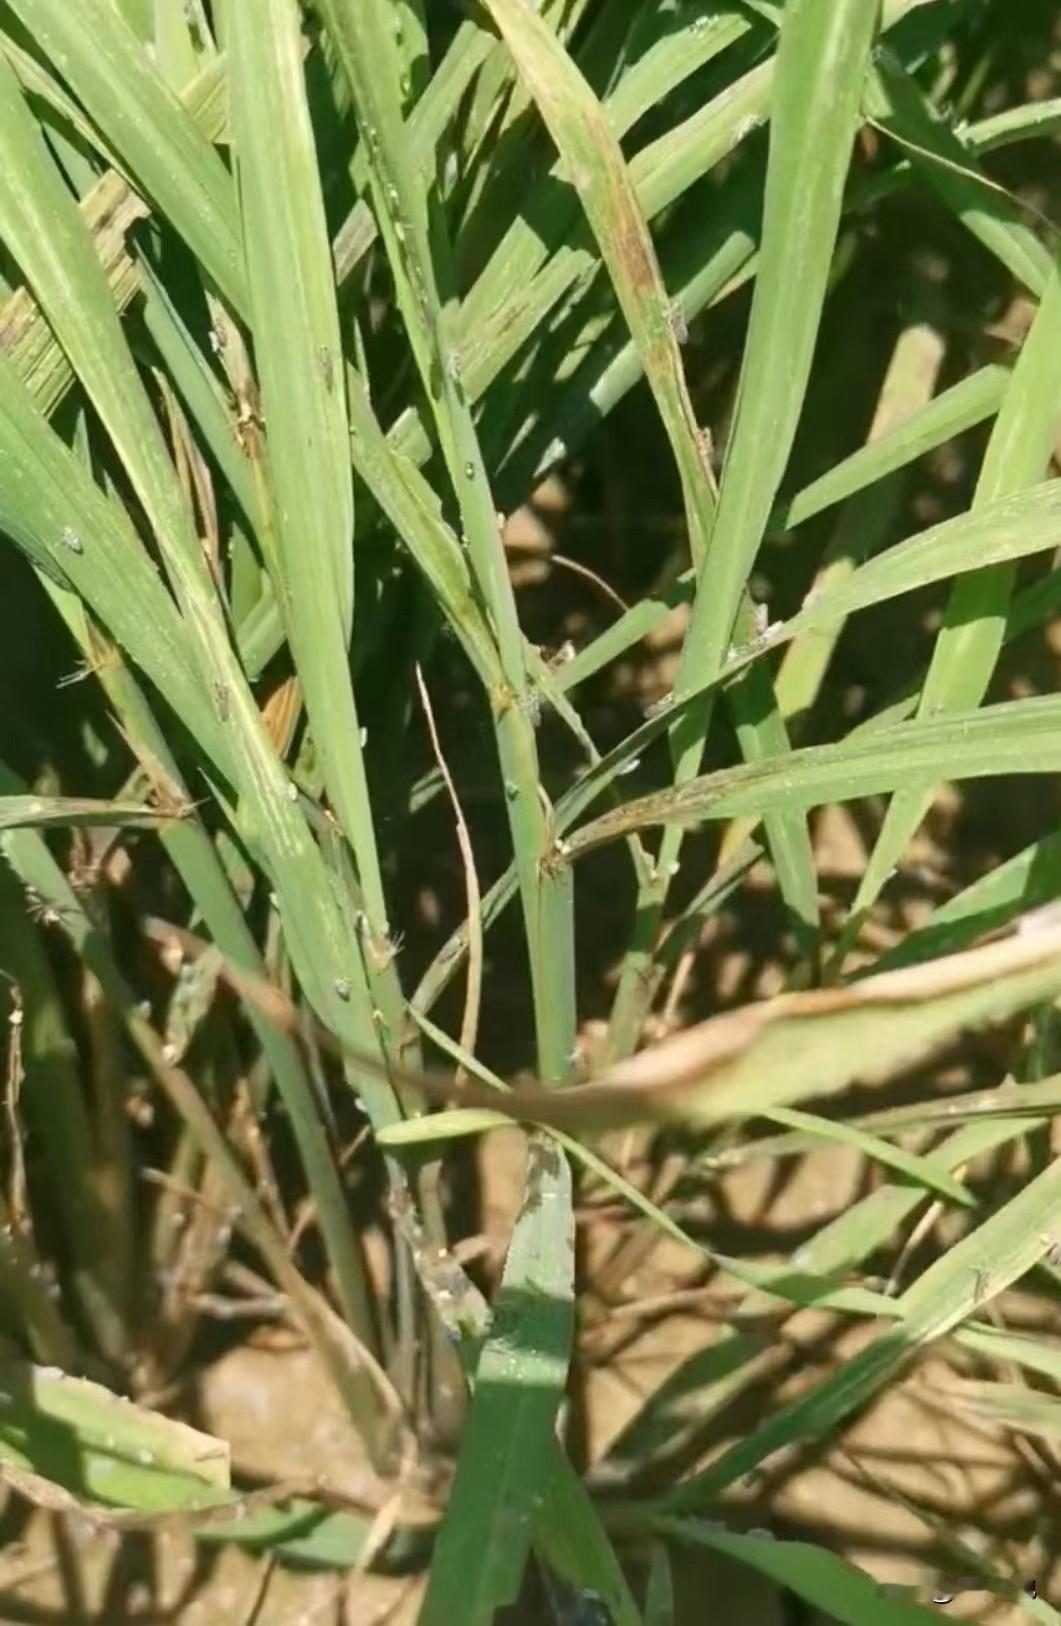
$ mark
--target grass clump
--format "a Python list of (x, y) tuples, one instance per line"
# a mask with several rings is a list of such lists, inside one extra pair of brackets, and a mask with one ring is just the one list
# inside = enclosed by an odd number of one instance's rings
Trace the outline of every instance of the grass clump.
[[(114, 1545), (110, 1617), (128, 1554), (176, 1522), (215, 1569), (243, 1564), (252, 1619), (285, 1618), (319, 1581), (361, 1619), (376, 1584), (392, 1619), (683, 1622), (719, 1576), (758, 1575), (749, 1621), (777, 1589), (822, 1619), (913, 1626), (945, 1590), (978, 1590), (1051, 1621), (1042, 1554), (971, 1505), (948, 1524), (922, 1479), (889, 1478), (859, 1432), (945, 1366), (944, 1396), (1034, 1476), (1056, 1431), (1057, 998), (1061, 990), (1060, 870), (1045, 777), (1061, 769), (1055, 675), (1059, 293), (1050, 169), (1057, 25), (1044, 5), (1015, 34), (1002, 7), (895, 0), (658, 0), (488, 0), (464, 13), (411, 0), (9, 0), (0, 10), (0, 497), (7, 704), (0, 741), (0, 955), (8, 1019), (0, 1286), (5, 1352), (0, 1439), (10, 1537), (40, 1542), (34, 1508), (92, 1519)], [(210, 1375), (262, 1355), (309, 1362), (344, 1444), (289, 1468), (296, 1424), (241, 1442)], [(798, 1514), (810, 1446), (827, 1462), (834, 1510), (845, 1475), (909, 1522), (878, 1567), (855, 1536)], [(601, 1398), (657, 1328), (671, 1344), (631, 1401)], [(819, 1169), (831, 1195), (785, 1203)], [(82, 1608), (64, 1560), (62, 1606)]]

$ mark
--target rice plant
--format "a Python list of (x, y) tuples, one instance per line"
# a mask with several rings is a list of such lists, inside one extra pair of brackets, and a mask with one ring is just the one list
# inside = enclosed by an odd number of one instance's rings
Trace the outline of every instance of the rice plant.
[[(6, 704), (0, 743), (0, 957), (7, 1022), (0, 1282), (0, 1460), (10, 1541), (32, 1528), (32, 1507), (133, 1544), (177, 1527), (202, 1555), (255, 1554), (249, 1619), (295, 1618), (274, 1577), (309, 1565), (360, 1621), (373, 1577), (394, 1579), (390, 1618), (483, 1626), (496, 1618), (659, 1626), (706, 1617), (682, 1590), (683, 1566), (739, 1565), (827, 1620), (913, 1626), (966, 1590), (1055, 1621), (1044, 1558), (1026, 1543), (989, 1548), (878, 1476), (949, 1562), (901, 1582), (800, 1527), (770, 1479), (835, 1448), (873, 1478), (849, 1431), (870, 1404), (943, 1361), (945, 1405), (1044, 1460), (1058, 1428), (1057, 1262), (1061, 851), (1043, 778), (1061, 771), (1056, 649), (1061, 310), (1051, 142), (1061, 121), (1053, 8), (1026, 0), (1020, 28), (995, 0), (486, 0), (465, 8), (410, 0), (7, 0), (0, 4), (0, 508)], [(313, 1358), (355, 1444), (302, 1478), (249, 1468), (194, 1400), (200, 1373), (271, 1325)], [(590, 1375), (620, 1363), (624, 1326), (675, 1305), (636, 1276), (665, 1247), (705, 1317), (619, 1427), (594, 1447)], [(774, 1181), (825, 1146), (856, 1176), (853, 1194), (791, 1246), (729, 1248), (727, 1181), (756, 1166)], [(752, 981), (738, 996), (711, 954), (761, 904)], [(864, 1336), (808, 1374), (794, 1355), (809, 1324)], [(500, 1239), (484, 1190), (500, 1167), (519, 1188)], [(544, 519), (550, 489), (572, 510), (563, 550)], [(829, 841), (854, 849), (838, 886)]]

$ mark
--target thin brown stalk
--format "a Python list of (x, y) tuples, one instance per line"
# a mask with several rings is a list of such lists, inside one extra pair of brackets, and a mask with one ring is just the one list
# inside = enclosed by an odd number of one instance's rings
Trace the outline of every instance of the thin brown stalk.
[(553, 552), (550, 557), (551, 563), (581, 576), (591, 582), (599, 591), (606, 598), (622, 613), (627, 613), (630, 607), (614, 588), (597, 573), (585, 565), (563, 554)]
[(416, 667), (416, 679), (434, 755), (445, 784), (454, 814), (457, 839), (464, 869), (469, 942), (467, 985), (460, 1034), (460, 1046), (470, 1055), (474, 1054), (477, 1037), (481, 1003), (483, 952), (481, 893), (470, 835), (453, 779), (442, 751), (427, 687), (419, 663)]

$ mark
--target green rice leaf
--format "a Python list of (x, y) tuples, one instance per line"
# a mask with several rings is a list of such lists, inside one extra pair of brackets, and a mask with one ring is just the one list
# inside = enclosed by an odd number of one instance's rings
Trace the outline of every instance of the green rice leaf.
[[(765, 530), (791, 447), (804, 398), (828, 280), (859, 109), (863, 78), (877, 23), (877, 8), (856, 0), (792, 0), (785, 10), (778, 51), (764, 211), (762, 248), (732, 432), (728, 444), (708, 562), (710, 590), (698, 595), (683, 652), (679, 689), (719, 668), (724, 659), (740, 597)], [(807, 166), (806, 152), (819, 154), (821, 161)]]
[(578, 829), (564, 844), (573, 857), (607, 841), (654, 824), (695, 825), (703, 821), (765, 812), (788, 805), (807, 808), (919, 784), (943, 763), (951, 780), (1017, 774), (1043, 774), (1061, 772), (1061, 751), (1053, 735), (1061, 716), (1061, 705), (1053, 695), (985, 707), (974, 713), (923, 719), (853, 736), (837, 745), (804, 748), (765, 762), (746, 764), (688, 781), (684, 786), (641, 798)]
[(272, 510), (262, 521), (270, 571), (304, 692), (324, 781), (339, 818), (362, 861), (362, 881), (374, 931), (386, 934), (386, 909), (373, 855), (375, 848), (348, 652), (353, 612), (353, 497), (341, 341), (318, 165), (303, 82), (299, 10), (292, 0), (266, 0), (256, 11), (237, 7), (230, 43), (233, 127), (255, 350), (265, 422)]
[(546, 23), (524, 0), (486, 0), (489, 7), (561, 155), (567, 175), (577, 191), (614, 286), (622, 311), (639, 350), (645, 375), (652, 390), (678, 466), (693, 559), (699, 563), (705, 557), (714, 511), (713, 477), (687, 391), (673, 312), (660, 274), (652, 241), (620, 150), (600, 104)]
[(113, 1394), (98, 1384), (45, 1367), (8, 1359), (0, 1363), (0, 1459), (17, 1484), (26, 1475), (26, 1488), (47, 1498), (51, 1486), (67, 1493), (72, 1511), (79, 1500), (148, 1514), (209, 1507), (226, 1500), (229, 1486), (229, 1451), (224, 1442)]
[(73, 7), (60, 0), (11, 0), (11, 7), (41, 47), (63, 80), (71, 87), (147, 197), (167, 217), (238, 311), (246, 308), (244, 275), (231, 182), (222, 163), (110, 0), (86, 0)]
[(771, 1120), (805, 1132), (813, 1139), (818, 1138), (855, 1147), (873, 1161), (879, 1162), (925, 1187), (965, 1207), (975, 1206), (975, 1198), (964, 1183), (932, 1164), (929, 1160), (903, 1150), (852, 1124), (838, 1122), (788, 1108), (774, 1108), (767, 1115)]
[(957, 131), (961, 141), (978, 155), (1017, 141), (1052, 136), (1061, 126), (1061, 98), (1048, 98), (1016, 106), (980, 120)]
[(176, 810), (161, 810), (140, 804), (112, 801), (29, 795), (0, 795), (0, 829), (69, 827), (78, 828), (151, 828), (175, 816)]
[(545, 1141), (531, 1142), (524, 1203), (514, 1231), (491, 1331), (477, 1366), (472, 1407), (463, 1438), (456, 1475), (439, 1534), (420, 1626), (448, 1626), (457, 1618), (473, 1626), (490, 1626), (495, 1609), (516, 1599), (534, 1526), (536, 1508), (552, 1471), (552, 1438), (567, 1371), (573, 1327), (573, 1226), (570, 1203), (570, 1172), (562, 1153)]
[(736, 1534), (719, 1525), (684, 1519), (666, 1519), (654, 1521), (660, 1533), (725, 1554), (771, 1578), (846, 1626), (929, 1626), (940, 1619), (935, 1611), (914, 1602), (891, 1596), (869, 1576), (823, 1548), (803, 1542), (779, 1541), (762, 1533)]
[(569, 1461), (559, 1440), (549, 1437), (550, 1460), (542, 1504), (534, 1525), (534, 1548), (551, 1570), (584, 1594), (600, 1599), (609, 1612), (612, 1626), (643, 1626), (642, 1618), (598, 1512), (580, 1476)]

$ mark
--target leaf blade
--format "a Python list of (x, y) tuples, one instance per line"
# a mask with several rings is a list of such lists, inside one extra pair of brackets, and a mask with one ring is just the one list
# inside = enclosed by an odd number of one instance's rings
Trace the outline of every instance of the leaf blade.
[(570, 1172), (563, 1155), (543, 1141), (531, 1143), (525, 1200), (513, 1234), (494, 1323), (478, 1364), (472, 1409), (463, 1438), (456, 1476), (438, 1539), (420, 1620), (423, 1626), (447, 1626), (458, 1617), (472, 1626), (490, 1626), (495, 1608), (515, 1599), (532, 1533), (532, 1510), (550, 1466), (552, 1431), (566, 1376), (573, 1325), (573, 1225), (570, 1202)]
[(238, 311), (245, 309), (245, 283), (230, 180), (222, 163), (109, 0), (86, 0), (74, 8), (58, 0), (12, 0), (12, 7), (66, 81), (70, 84), (145, 192), (177, 228)]

